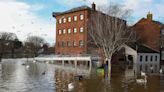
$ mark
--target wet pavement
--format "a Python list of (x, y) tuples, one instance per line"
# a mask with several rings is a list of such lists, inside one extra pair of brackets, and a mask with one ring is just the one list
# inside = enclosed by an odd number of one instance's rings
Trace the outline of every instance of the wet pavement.
[[(65, 65), (62, 69), (62, 65), (60, 68), (53, 64), (40, 63), (26, 62), (28, 61), (21, 59), (17, 59), (19, 60), (6, 60), (1, 64), (0, 65), (0, 92), (68, 92), (68, 84), (73, 83), (75, 88), (71, 91), (76, 92), (164, 92), (164, 76), (158, 74), (148, 75), (147, 79), (147, 83), (141, 84), (136, 82), (136, 79), (145, 78), (138, 76), (134, 75), (129, 71), (125, 73), (126, 72), (112, 72), (111, 80), (110, 81), (108, 77), (105, 78), (96, 74), (96, 69), (92, 67), (92, 71), (88, 70), (83, 71), (83, 77), (80, 81), (73, 76), (76, 76), (80, 74), (78, 71), (71, 69), (65, 69)], [(31, 67), (28, 68), (24, 65), (21, 64), (26, 63)], [(86, 73), (85, 75), (85, 71), (89, 71), (91, 73)], [(81, 70), (83, 69), (82, 67)]]

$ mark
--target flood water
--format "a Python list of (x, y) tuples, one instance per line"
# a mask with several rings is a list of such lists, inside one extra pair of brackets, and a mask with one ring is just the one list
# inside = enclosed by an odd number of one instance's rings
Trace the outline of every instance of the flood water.
[[(70, 83), (74, 83), (75, 87), (75, 89), (71, 91), (76, 92), (164, 92), (164, 76), (162, 75), (156, 74), (148, 75), (147, 79), (147, 83), (143, 84), (136, 83), (136, 79), (141, 78), (143, 78), (139, 76), (133, 75), (132, 76), (130, 71), (116, 72), (112, 72), (112, 75), (110, 79), (110, 81), (108, 77), (105, 78), (96, 74), (96, 70), (93, 66), (91, 70), (90, 69), (79, 66), (79, 71), (75, 70), (72, 68), (67, 68), (67, 66), (60, 66), (52, 64), (27, 62), (28, 61), (21, 59), (17, 59), (19, 60), (3, 60), (3, 62), (0, 66), (0, 92), (68, 92), (68, 84)], [(82, 80), (77, 80), (74, 76), (78, 75), (79, 74), (80, 74), (84, 76)], [(22, 64), (22, 63), (27, 63), (31, 67), (27, 68)]]

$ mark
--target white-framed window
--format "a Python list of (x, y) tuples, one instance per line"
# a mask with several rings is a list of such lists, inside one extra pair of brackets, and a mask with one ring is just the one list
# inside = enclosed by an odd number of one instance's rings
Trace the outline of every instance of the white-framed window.
[(67, 33), (66, 32), (65, 28), (64, 30), (63, 28), (63, 34)]
[(63, 18), (63, 23), (66, 23), (66, 18)]
[(68, 17), (68, 22), (71, 22), (71, 17)]
[(61, 24), (62, 23), (62, 19), (60, 18), (59, 20), (59, 24)]
[(82, 27), (80, 27), (80, 32), (84, 32), (84, 28)]
[(84, 41), (82, 40), (79, 41), (79, 45), (80, 47), (84, 46)]
[(57, 32), (60, 34), (63, 32), (60, 30)]
[(74, 16), (74, 21), (77, 21), (77, 16)]
[(69, 40), (67, 43), (68, 48), (69, 47), (71, 46), (71, 42)]
[(77, 33), (77, 28), (74, 28), (74, 33)]
[(82, 14), (80, 14), (80, 20), (83, 20), (84, 19), (84, 15)]
[(72, 33), (71, 32), (71, 29), (68, 29), (68, 34)]
[(76, 46), (76, 41), (74, 41), (73, 44), (73, 46)]

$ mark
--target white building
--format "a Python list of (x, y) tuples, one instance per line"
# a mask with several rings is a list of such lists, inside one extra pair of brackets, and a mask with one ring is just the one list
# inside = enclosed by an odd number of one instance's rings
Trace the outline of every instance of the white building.
[[(133, 69), (134, 73), (140, 73), (142, 71), (148, 73), (159, 73), (160, 65), (160, 53), (146, 46), (142, 45), (135, 45), (131, 46), (125, 46), (125, 52), (127, 59), (126, 61), (128, 62), (132, 62), (134, 67), (133, 67), (132, 71)], [(134, 59), (129, 60), (129, 57), (131, 57)]]

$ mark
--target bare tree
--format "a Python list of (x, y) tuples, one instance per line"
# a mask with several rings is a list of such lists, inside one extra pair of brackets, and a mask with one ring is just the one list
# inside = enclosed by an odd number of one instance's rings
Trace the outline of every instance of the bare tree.
[(112, 3), (112, 2), (108, 5), (98, 6), (98, 10), (110, 16), (111, 16), (122, 19), (127, 20), (132, 19), (130, 18), (131, 16), (132, 10), (131, 9), (127, 9), (124, 7), (125, 6), (117, 3)]
[(42, 37), (36, 36), (29, 36), (26, 40), (25, 44), (28, 51), (31, 52), (36, 56), (38, 55), (39, 49), (40, 51), (43, 45), (44, 43), (45, 45), (45, 41)]
[[(115, 5), (113, 6), (107, 7), (106, 9), (103, 7), (107, 12), (106, 13), (108, 14), (101, 13), (103, 12), (95, 11), (91, 12), (89, 23), (88, 22), (89, 32), (90, 36), (96, 45), (96, 46), (102, 50), (103, 55), (106, 59), (108, 62), (108, 74), (111, 74), (111, 60), (113, 53), (114, 53), (122, 48), (122, 46), (129, 42), (132, 37), (132, 33), (133, 34), (128, 28), (126, 25), (126, 21), (121, 19), (116, 16), (118, 14), (123, 13), (122, 17), (126, 17), (124, 16), (128, 13), (127, 12), (126, 10), (124, 14), (124, 11), (119, 8), (120, 7)], [(108, 16), (111, 15), (113, 16)]]
[(13, 33), (2, 32), (1, 34), (0, 32), (0, 63), (1, 61), (1, 60), (7, 48), (8, 47), (9, 47), (10, 42), (15, 40), (16, 38), (17, 40), (17, 36)]

